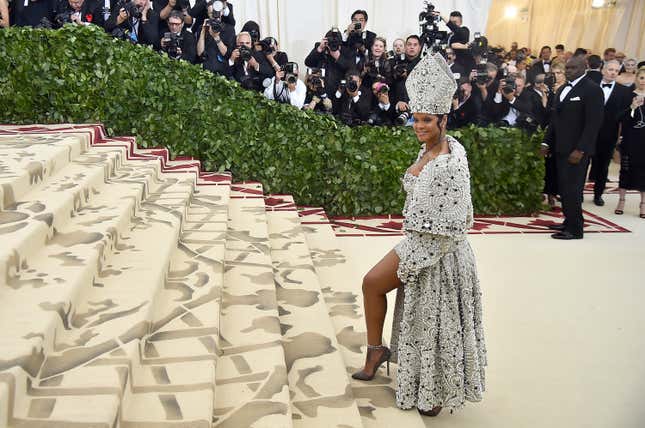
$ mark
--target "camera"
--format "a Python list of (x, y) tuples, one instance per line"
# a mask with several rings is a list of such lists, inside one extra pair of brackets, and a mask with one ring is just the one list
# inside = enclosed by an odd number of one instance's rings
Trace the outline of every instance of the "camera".
[(342, 44), (342, 36), (338, 28), (332, 28), (328, 36), (327, 37), (329, 50), (335, 52), (339, 50)]
[(357, 82), (353, 79), (348, 82), (346, 87), (348, 92), (355, 92), (359, 90), (358, 82)]
[(477, 64), (475, 70), (476, 74), (475, 75), (475, 79), (474, 77), (473, 82), (477, 85), (487, 85), (491, 80), (490, 75), (489, 77), (486, 65), (487, 64)]
[(517, 88), (516, 82), (514, 77), (510, 76), (503, 80), (504, 84), (502, 91), (506, 94), (510, 94), (515, 92)]
[(353, 22), (353, 27), (352, 31), (357, 32), (361, 31), (362, 29), (362, 24), (359, 22), (355, 22), (354, 24)]
[(180, 57), (178, 51), (180, 48), (183, 41), (183, 35), (170, 32), (165, 32), (163, 38), (165, 42), (165, 46), (164, 49), (168, 54), (172, 58), (176, 58)]
[(274, 46), (274, 39), (270, 37), (268, 37), (264, 39), (259, 41), (258, 43), (261, 47), (261, 51), (266, 55), (272, 54), (275, 50), (273, 46)]
[(385, 83), (381, 83), (377, 83), (377, 84), (375, 88), (377, 94), (388, 94), (390, 90), (389, 86)]
[(222, 32), (223, 28), (222, 21), (221, 23), (221, 18), (211, 18), (213, 19), (209, 19), (206, 21), (206, 25), (211, 28), (214, 33), (218, 33)]
[(243, 61), (248, 62), (253, 57), (253, 53), (251, 49), (246, 46), (239, 46), (240, 58)]
[(407, 65), (405, 54), (401, 54), (394, 57), (394, 66), (392, 67), (392, 71), (394, 80), (404, 80), (407, 76), (407, 71), (408, 63)]
[(403, 126), (407, 124), (409, 120), (412, 116), (410, 112), (406, 111), (401, 113), (396, 117), (395, 121), (396, 125)]
[(71, 23), (72, 21), (70, 12), (64, 12), (57, 14), (54, 18), (55, 23), (59, 26), (63, 26), (64, 24)]
[(438, 25), (441, 19), (435, 12), (435, 6), (431, 3), (425, 0), (424, 5), (424, 10), (419, 14), (420, 36), (421, 44), (434, 52), (438, 52), (446, 47), (448, 42), (448, 32), (444, 31), (440, 31)]
[(294, 62), (289, 62), (281, 67), (281, 72), (282, 70), (285, 74), (282, 80), (285, 81), (289, 84), (293, 84), (297, 83), (298, 77), (298, 64)]
[(128, 16), (129, 17), (135, 19), (139, 19), (143, 16), (141, 12), (133, 0), (121, 0), (116, 7), (119, 9), (124, 9)]
[(480, 56), (482, 59), (482, 63), (486, 62), (488, 55), (488, 42), (487, 38), (483, 36), (478, 31), (474, 35), (474, 39), (470, 46), (471, 54), (474, 56)]
[(347, 81), (343, 79), (344, 80), (341, 80), (338, 87), (338, 91), (342, 93), (343, 92), (346, 90), (347, 86)]

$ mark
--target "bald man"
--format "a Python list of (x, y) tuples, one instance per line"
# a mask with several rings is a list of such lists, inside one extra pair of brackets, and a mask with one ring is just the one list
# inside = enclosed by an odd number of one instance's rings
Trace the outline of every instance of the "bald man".
[(582, 213), (583, 191), (590, 157), (594, 155), (599, 130), (603, 121), (604, 107), (604, 95), (600, 87), (585, 76), (586, 64), (585, 57), (575, 56), (566, 63), (565, 73), (568, 83), (560, 88), (555, 95), (554, 110), (543, 144), (543, 153), (554, 153), (560, 192), (565, 220), (563, 224), (552, 226), (558, 232), (551, 235), (553, 239), (565, 240), (582, 239), (584, 222)]

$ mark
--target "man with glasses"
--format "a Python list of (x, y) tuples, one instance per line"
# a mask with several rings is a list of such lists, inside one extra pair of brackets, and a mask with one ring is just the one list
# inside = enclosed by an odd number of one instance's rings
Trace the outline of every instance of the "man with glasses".
[(160, 44), (163, 51), (167, 52), (170, 57), (174, 59), (182, 59), (191, 63), (196, 63), (196, 42), (193, 34), (184, 28), (184, 17), (182, 12), (178, 11), (172, 11), (168, 18), (168, 22), (169, 32), (165, 32)]
[(137, 16), (132, 16), (123, 8), (114, 11), (106, 22), (105, 27), (107, 31), (111, 33), (116, 37), (123, 38), (128, 40), (135, 44), (151, 45), (154, 49), (158, 50), (160, 46), (160, 34), (159, 36), (160, 21), (159, 14), (151, 8), (151, 4), (150, 0), (133, 0), (137, 9)]
[(65, 1), (59, 2), (55, 13), (56, 26), (61, 26), (67, 23), (74, 23), (78, 25), (87, 25), (94, 24), (102, 27), (104, 23), (104, 17), (99, 4), (90, 0), (69, 0)]

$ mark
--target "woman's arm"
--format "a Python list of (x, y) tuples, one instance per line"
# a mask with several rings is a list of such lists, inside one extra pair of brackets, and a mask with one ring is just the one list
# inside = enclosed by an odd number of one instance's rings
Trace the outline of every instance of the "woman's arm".
[(7, 28), (10, 26), (9, 12), (8, 7), (8, 1), (6, 0), (0, 0), (0, 16), (1, 14), (0, 23), (0, 27)]

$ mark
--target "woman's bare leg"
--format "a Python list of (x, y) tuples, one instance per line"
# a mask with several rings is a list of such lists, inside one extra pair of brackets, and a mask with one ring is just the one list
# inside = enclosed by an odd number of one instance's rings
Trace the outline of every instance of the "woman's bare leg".
[(395, 251), (391, 250), (388, 254), (367, 273), (364, 278), (362, 287), (367, 331), (367, 341), (368, 345), (377, 346), (382, 344), (382, 337), (383, 329), (387, 308), (387, 303), (386, 294), (402, 285), (397, 275), (397, 271), (399, 263), (399, 258)]

